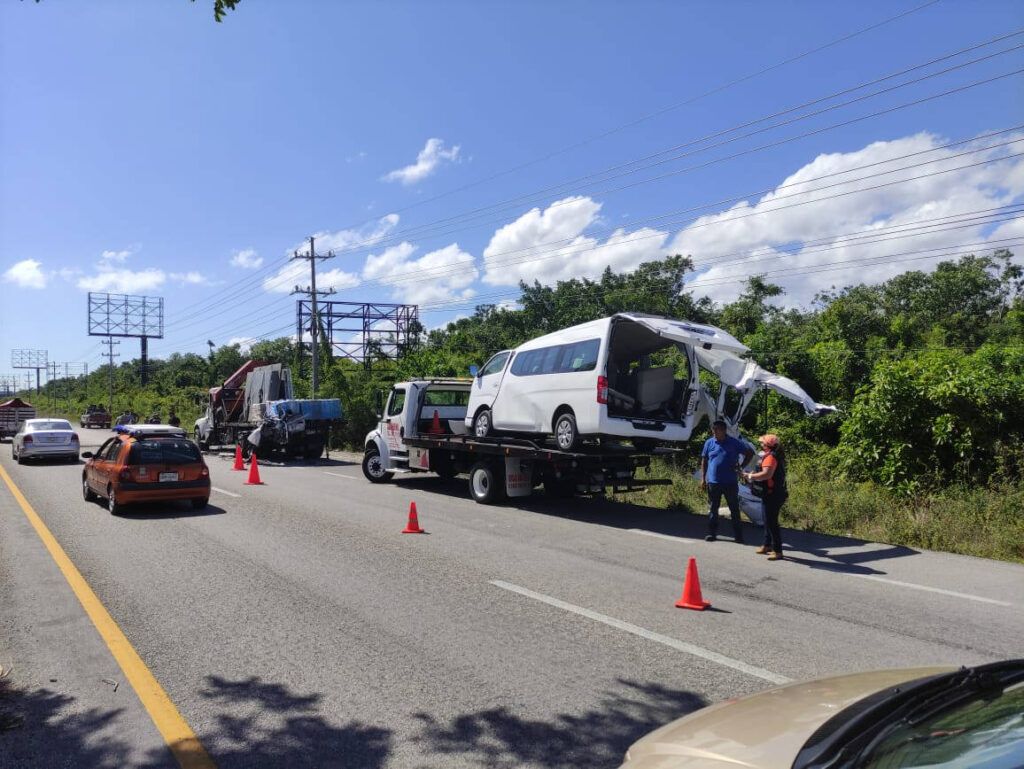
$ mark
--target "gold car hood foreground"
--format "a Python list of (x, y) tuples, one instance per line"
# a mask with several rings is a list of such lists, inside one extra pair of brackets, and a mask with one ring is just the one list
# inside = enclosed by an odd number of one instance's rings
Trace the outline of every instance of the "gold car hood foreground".
[(811, 735), (824, 723), (852, 704), (876, 692), (909, 681), (956, 670), (950, 667), (936, 667), (878, 671), (848, 675), (778, 687), (737, 700), (729, 700), (703, 709), (665, 725), (637, 741), (628, 751), (622, 769), (722, 769), (726, 767), (752, 767), (758, 769), (790, 769), (796, 756)]

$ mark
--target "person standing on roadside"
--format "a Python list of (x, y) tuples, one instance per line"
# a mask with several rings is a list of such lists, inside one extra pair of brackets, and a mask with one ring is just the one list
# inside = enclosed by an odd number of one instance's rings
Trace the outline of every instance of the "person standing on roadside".
[(712, 426), (713, 436), (706, 441), (703, 447), (701, 457), (701, 489), (707, 492), (709, 501), (708, 530), (705, 540), (710, 542), (717, 539), (718, 518), (721, 499), (724, 494), (731, 515), (735, 542), (743, 544), (743, 539), (738, 494), (738, 468), (746, 465), (754, 454), (747, 444), (727, 434), (726, 422), (717, 419)]
[(786, 459), (778, 435), (767, 434), (758, 439), (763, 453), (757, 471), (752, 473), (744, 473), (744, 480), (748, 482), (760, 482), (764, 484), (764, 491), (762, 498), (764, 513), (764, 544), (754, 552), (760, 554), (768, 554), (768, 560), (775, 561), (783, 559), (783, 549), (779, 519), (781, 508), (789, 496), (786, 481)]

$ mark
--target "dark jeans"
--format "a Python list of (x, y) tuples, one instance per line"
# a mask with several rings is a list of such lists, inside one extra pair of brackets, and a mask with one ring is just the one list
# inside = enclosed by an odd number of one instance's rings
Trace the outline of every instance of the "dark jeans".
[(742, 540), (742, 527), (738, 496), (738, 483), (708, 483), (707, 489), (709, 502), (708, 533), (713, 536), (717, 536), (719, 509), (722, 496), (724, 495), (731, 515), (734, 537), (738, 540)]
[(771, 494), (763, 497), (764, 521), (764, 546), (774, 552), (782, 553), (782, 539), (779, 519), (781, 508), (788, 497), (783, 494)]

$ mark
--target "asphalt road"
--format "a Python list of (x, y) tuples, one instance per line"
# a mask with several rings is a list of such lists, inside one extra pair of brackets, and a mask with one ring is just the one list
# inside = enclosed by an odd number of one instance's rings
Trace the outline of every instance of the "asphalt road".
[[(214, 488), (210, 509), (195, 514), (183, 504), (136, 510), (117, 518), (80, 498), (80, 466), (57, 464), (16, 466), (5, 443), (0, 461), (220, 767), (615, 767), (630, 743), (658, 725), (701, 706), (794, 680), (880, 667), (976, 663), (1024, 655), (1024, 567), (964, 557), (788, 532), (791, 559), (773, 564), (730, 541), (727, 521), (718, 542), (704, 543), (700, 518), (597, 500), (548, 501), (541, 497), (493, 508), (470, 502), (462, 479), (447, 483), (426, 474), (375, 487), (364, 480), (354, 458), (291, 466), (261, 466), (264, 487), (245, 486), (227, 457), (209, 456)], [(164, 767), (177, 765), (149, 715), (11, 492), (0, 482), (0, 666), (9, 671), (0, 682), (0, 767)], [(696, 556), (709, 612), (674, 609), (688, 556)], [(400, 535), (413, 499), (426, 535)], [(99, 444), (106, 432), (82, 431), (86, 443)]]

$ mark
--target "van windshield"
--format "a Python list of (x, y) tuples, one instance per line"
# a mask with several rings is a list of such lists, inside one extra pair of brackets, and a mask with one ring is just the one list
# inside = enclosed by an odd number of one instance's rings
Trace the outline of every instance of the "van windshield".
[(201, 462), (201, 455), (194, 443), (185, 439), (174, 439), (163, 438), (137, 441), (133, 444), (128, 457), (128, 465), (162, 464), (177, 465), (189, 464)]

